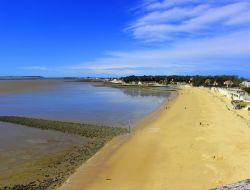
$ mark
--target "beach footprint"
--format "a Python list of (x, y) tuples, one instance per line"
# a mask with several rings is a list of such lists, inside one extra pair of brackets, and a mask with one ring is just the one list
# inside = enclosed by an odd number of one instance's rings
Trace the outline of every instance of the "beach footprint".
[(199, 124), (201, 127), (207, 127), (211, 125), (211, 123), (204, 121), (200, 121)]
[(224, 156), (223, 155), (215, 154), (204, 154), (202, 155), (203, 159), (207, 160), (220, 161), (224, 160)]

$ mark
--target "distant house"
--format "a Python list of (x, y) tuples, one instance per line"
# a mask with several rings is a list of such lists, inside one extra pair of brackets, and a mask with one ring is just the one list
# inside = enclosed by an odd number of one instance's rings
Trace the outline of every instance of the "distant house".
[(142, 85), (142, 82), (140, 81), (139, 80), (138, 85)]
[(240, 89), (230, 88), (219, 88), (213, 87), (212, 90), (216, 92), (218, 92), (228, 98), (232, 100), (234, 100), (243, 101), (248, 100), (248, 96), (246, 92)]
[(170, 84), (175, 84), (175, 83), (174, 79), (171, 79)]
[(122, 84), (124, 82), (122, 80), (114, 79), (110, 81), (112, 82), (110, 83), (118, 84)]
[(241, 87), (250, 88), (250, 81), (243, 81), (240, 85)]
[(224, 85), (228, 86), (227, 87), (227, 88), (232, 86), (234, 83), (230, 80), (228, 80), (224, 82)]
[(190, 84), (194, 83), (193, 82), (193, 78), (190, 78), (189, 83)]
[(245, 100), (246, 93), (240, 89), (230, 89), (229, 92), (231, 95), (231, 99), (234, 100)]
[(211, 84), (211, 79), (206, 79), (204, 84), (210, 86)]
[(166, 85), (168, 83), (168, 79), (167, 78), (163, 81)]
[(213, 84), (213, 86), (218, 86), (220, 84), (215, 80)]

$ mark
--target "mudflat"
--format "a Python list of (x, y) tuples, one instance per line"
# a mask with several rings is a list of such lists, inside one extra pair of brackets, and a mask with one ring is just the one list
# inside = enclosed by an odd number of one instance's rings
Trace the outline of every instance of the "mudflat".
[(6, 123), (0, 123), (0, 138), (1, 136), (0, 155), (0, 189), (54, 189), (63, 183), (75, 170), (77, 168), (85, 161), (95, 154), (103, 145), (117, 135), (120, 135), (127, 132), (125, 128), (120, 128), (90, 125), (88, 124), (64, 122), (60, 121), (36, 119), (37, 118), (30, 118), (10, 116), (0, 116), (0, 120)]
[(139, 190), (165, 190), (169, 189), (174, 190), (192, 189), (193, 190), (204, 190), (250, 178), (250, 121), (248, 115), (240, 115), (233, 110), (229, 109), (226, 103), (217, 95), (210, 92), (209, 90), (201, 88), (183, 88), (179, 93), (178, 97), (164, 108), (157, 112), (157, 116), (155, 120), (142, 122), (136, 131), (128, 137), (123, 137), (115, 139), (109, 143), (97, 154), (91, 159), (80, 167), (59, 190)]
[(90, 139), (79, 136), (60, 133), (55, 131), (43, 130), (7, 123), (0, 122), (0, 189), (11, 189), (15, 186), (20, 185), (25, 185), (31, 182), (45, 181), (45, 178), (53, 177), (55, 172), (67, 173), (71, 168), (67, 166), (67, 162), (62, 166), (57, 165), (55, 168), (54, 162), (55, 163), (64, 161), (66, 156), (73, 153), (78, 149), (86, 145)]

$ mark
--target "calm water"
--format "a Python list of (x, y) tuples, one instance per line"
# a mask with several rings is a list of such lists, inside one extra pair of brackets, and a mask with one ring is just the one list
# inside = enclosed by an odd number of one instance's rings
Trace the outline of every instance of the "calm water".
[(0, 122), (0, 173), (3, 172), (8, 171), (16, 167), (19, 163), (30, 162), (35, 159), (40, 158), (47, 155), (54, 154), (63, 150), (65, 150), (75, 145), (82, 145), (87, 142), (87, 138), (79, 136), (71, 135), (47, 130), (43, 130), (32, 128), (24, 127), (24, 126)]
[(26, 182), (27, 179), (29, 183), (33, 176), (41, 176), (40, 170), (47, 167), (51, 161), (51, 159), (55, 158), (66, 152), (71, 150), (75, 147), (83, 146), (84, 144), (88, 142), (88, 139), (80, 136), (66, 134), (54, 131), (44, 130), (26, 127), (19, 125), (4, 123), (0, 122), (0, 189), (6, 185), (15, 184), (21, 184)]
[(116, 126), (127, 126), (130, 119), (133, 122), (143, 117), (155, 109), (169, 96), (169, 92), (162, 88), (144, 90), (142, 89), (130, 89), (128, 88), (124, 89), (108, 87), (97, 87), (92, 83), (64, 82), (46, 90), (46, 89), (23, 93), (9, 94), (0, 95), (0, 115), (14, 115), (36, 117), (40, 118), (64, 120), (71, 121), (95, 123)]
[[(127, 127), (129, 120), (135, 121), (143, 117), (158, 107), (166, 98), (170, 93), (163, 88), (151, 89), (123, 89), (107, 87), (96, 87), (94, 83), (60, 82), (46, 86), (47, 82), (43, 83), (33, 82), (33, 84), (20, 82), (13, 82), (12, 87), (9, 86), (12, 81), (2, 82), (2, 89), (10, 89), (11, 93), (0, 94), (0, 115), (14, 115), (25, 116), (49, 119), (54, 119), (70, 121), (95, 123), (114, 126)], [(13, 183), (23, 183), (24, 178), (18, 176), (31, 176), (38, 171), (45, 166), (43, 165), (49, 156), (59, 154), (76, 145), (80, 146), (86, 143), (88, 139), (78, 136), (74, 136), (53, 131), (48, 131), (0, 122), (0, 187), (6, 185)], [(41, 84), (44, 88), (33, 88)], [(32, 86), (32, 90), (24, 90), (28, 87)]]

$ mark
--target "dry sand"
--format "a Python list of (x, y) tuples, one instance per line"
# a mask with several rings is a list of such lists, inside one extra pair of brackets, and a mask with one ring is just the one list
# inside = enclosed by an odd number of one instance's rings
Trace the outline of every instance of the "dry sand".
[(168, 105), (168, 109), (162, 109), (157, 112), (158, 117), (152, 121), (147, 118), (139, 127), (134, 134), (115, 139), (105, 146), (99, 153), (78, 169), (59, 190), (185, 190), (204, 190), (245, 179), (250, 177), (250, 128), (249, 117), (243, 118), (234, 111), (230, 110), (224, 101), (218, 96), (205, 89), (197, 88), (186, 88), (178, 92), (180, 95)]

